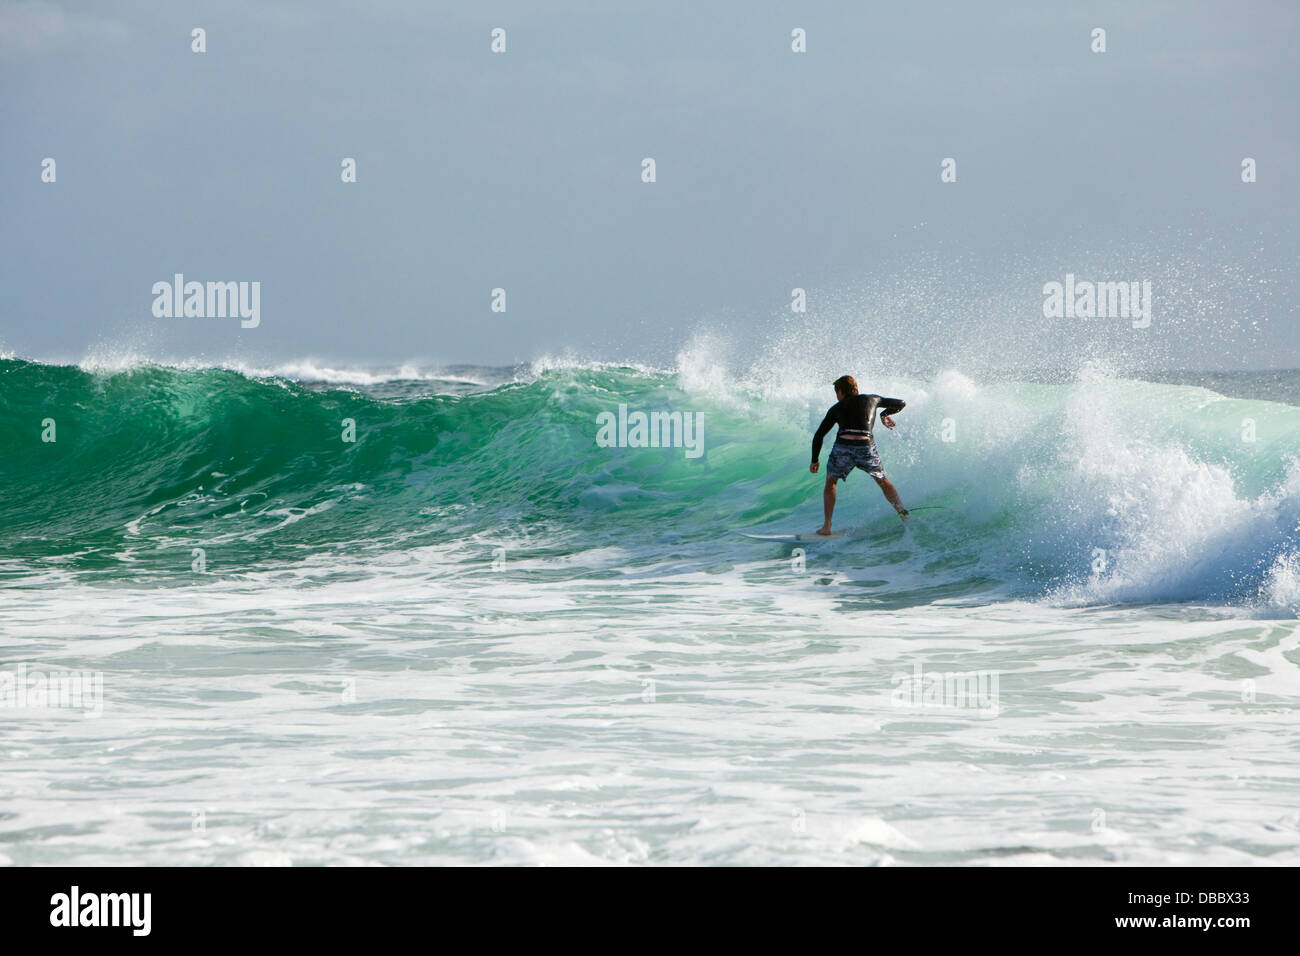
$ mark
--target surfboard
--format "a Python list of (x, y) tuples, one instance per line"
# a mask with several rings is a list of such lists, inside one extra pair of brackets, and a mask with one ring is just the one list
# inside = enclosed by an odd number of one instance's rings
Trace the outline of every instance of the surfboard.
[[(814, 532), (793, 534), (761, 534), (745, 532), (737, 532), (748, 538), (755, 540), (783, 542), (821, 542), (850, 535), (855, 538), (863, 536), (864, 532), (851, 530), (849, 532), (841, 531), (836, 531), (829, 535), (820, 535)], [(919, 511), (938, 510), (944, 510), (950, 506), (921, 506), (909, 510), (909, 516)]]

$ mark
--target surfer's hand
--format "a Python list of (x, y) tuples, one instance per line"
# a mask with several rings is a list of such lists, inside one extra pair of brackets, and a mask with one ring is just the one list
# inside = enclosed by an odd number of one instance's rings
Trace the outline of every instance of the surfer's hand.
[(810, 473), (816, 474), (819, 470), (819, 461), (812, 461), (810, 467)]
[(896, 427), (896, 424), (890, 415), (882, 415), (880, 419), (881, 423), (888, 429), (892, 429)]

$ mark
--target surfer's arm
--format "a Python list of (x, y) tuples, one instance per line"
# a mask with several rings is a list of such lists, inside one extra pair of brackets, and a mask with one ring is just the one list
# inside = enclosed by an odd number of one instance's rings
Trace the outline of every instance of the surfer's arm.
[(894, 425), (891, 416), (904, 409), (906, 403), (898, 399), (880, 397), (877, 407), (880, 415), (880, 421), (887, 428), (893, 429)]
[(814, 464), (819, 460), (824, 437), (835, 424), (835, 406), (832, 406), (814, 435), (812, 443), (812, 454), (811, 459)]
[(881, 397), (877, 407), (882, 417), (888, 415), (892, 415), (904, 409), (906, 404), (904, 401), (898, 399)]

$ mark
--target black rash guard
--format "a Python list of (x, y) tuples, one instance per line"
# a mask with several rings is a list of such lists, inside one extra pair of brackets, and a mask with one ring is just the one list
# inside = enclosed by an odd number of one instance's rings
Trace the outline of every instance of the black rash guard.
[(833, 425), (838, 425), (837, 440), (840, 435), (853, 436), (863, 436), (873, 440), (872, 430), (877, 409), (882, 416), (895, 414), (905, 407), (904, 401), (873, 394), (860, 394), (847, 397), (831, 407), (814, 435), (812, 445), (812, 462), (818, 462), (824, 437)]

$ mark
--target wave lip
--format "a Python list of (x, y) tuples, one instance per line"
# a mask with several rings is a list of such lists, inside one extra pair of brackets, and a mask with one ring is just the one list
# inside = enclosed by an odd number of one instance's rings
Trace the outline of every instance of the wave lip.
[[(102, 350), (88, 354), (73, 364), (82, 371), (99, 376), (109, 376), (154, 368), (165, 368), (180, 371), (224, 370), (234, 372), (250, 379), (280, 379), (302, 383), (371, 386), (397, 382), (452, 382), (483, 387), (489, 387), (513, 379), (515, 370), (508, 368), (487, 368), (471, 366), (441, 366), (410, 363), (382, 366), (342, 366), (312, 358), (304, 358), (268, 365), (260, 365), (234, 359), (210, 361), (196, 359), (159, 360), (134, 351)], [(0, 354), (0, 359), (14, 359), (13, 354)]]

